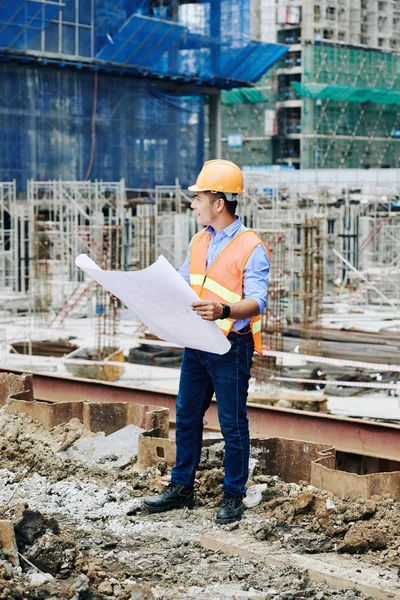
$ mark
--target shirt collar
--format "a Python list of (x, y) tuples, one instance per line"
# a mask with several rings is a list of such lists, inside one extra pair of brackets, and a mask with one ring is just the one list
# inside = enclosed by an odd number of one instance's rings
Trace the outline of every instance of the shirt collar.
[[(233, 237), (241, 227), (242, 225), (240, 217), (237, 215), (235, 215), (236, 220), (228, 226), (221, 231), (228, 237)], [(216, 235), (216, 234), (212, 226), (210, 226), (210, 225), (206, 227), (206, 232), (211, 234), (212, 235)]]

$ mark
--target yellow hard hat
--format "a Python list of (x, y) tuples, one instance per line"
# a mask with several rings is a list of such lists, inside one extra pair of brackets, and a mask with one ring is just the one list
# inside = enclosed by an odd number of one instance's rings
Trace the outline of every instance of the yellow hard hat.
[(236, 194), (244, 193), (244, 183), (243, 174), (240, 168), (234, 163), (228, 160), (216, 159), (205, 162), (199, 174), (195, 185), (190, 186), (188, 190), (195, 192), (209, 191)]

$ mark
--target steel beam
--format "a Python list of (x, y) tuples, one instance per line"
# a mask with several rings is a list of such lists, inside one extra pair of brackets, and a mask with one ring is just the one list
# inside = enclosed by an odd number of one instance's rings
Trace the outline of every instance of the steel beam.
[[(248, 404), (248, 413), (251, 435), (255, 437), (280, 437), (333, 445), (338, 451), (396, 461), (400, 461), (400, 425), (356, 419), (344, 418), (331, 415), (253, 404)], [(89, 400), (93, 402), (113, 401), (165, 407), (170, 409), (170, 423), (175, 424), (175, 393), (163, 390), (150, 390), (123, 386), (101, 381), (82, 379), (73, 379), (52, 374), (34, 373), (33, 382), (34, 398), (56, 402), (76, 400)], [(216, 401), (212, 403), (205, 417), (205, 426), (209, 429), (219, 430)], [(5, 369), (0, 369), (0, 371), (21, 373), (24, 371)]]

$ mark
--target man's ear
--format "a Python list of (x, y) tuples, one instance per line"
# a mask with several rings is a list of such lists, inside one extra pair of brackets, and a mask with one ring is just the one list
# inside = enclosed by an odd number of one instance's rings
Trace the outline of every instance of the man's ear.
[(222, 212), (222, 211), (224, 208), (225, 203), (224, 199), (220, 197), (221, 198), (218, 198), (216, 202), (217, 202), (217, 208), (218, 212)]

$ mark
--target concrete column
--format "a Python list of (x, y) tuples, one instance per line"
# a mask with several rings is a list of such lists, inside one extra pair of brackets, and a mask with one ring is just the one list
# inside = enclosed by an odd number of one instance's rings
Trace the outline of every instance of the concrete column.
[(221, 94), (219, 90), (218, 92), (209, 96), (209, 159), (222, 158), (222, 117)]

